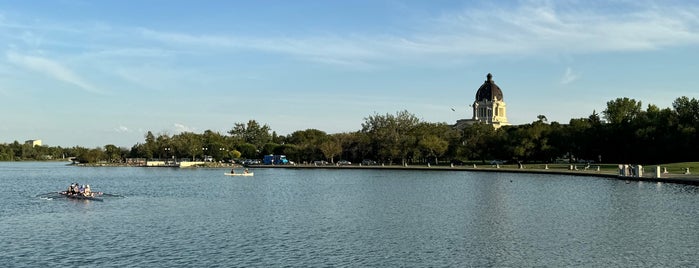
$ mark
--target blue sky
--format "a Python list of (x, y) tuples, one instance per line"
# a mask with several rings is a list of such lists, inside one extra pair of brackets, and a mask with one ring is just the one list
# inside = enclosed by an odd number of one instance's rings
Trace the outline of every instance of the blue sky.
[(284, 135), (311, 127), (331, 133), (358, 131), (367, 116), (407, 110), (425, 121), (454, 123), (459, 119), (472, 117), (468, 108), (487, 73), (492, 73), (497, 84), (502, 88), (511, 124), (532, 123), (539, 114), (563, 123), (604, 110), (606, 102), (622, 96), (669, 108), (675, 97), (699, 98), (699, 3), (688, 1), (414, 1), (384, 0), (354, 1), (118, 1), (58, 0), (54, 1), (0, 1), (0, 85), (0, 143), (38, 139), (51, 146), (102, 146), (108, 144), (129, 147), (144, 140), (144, 132), (176, 134), (182, 131), (202, 132), (208, 129), (225, 133), (236, 123), (253, 119)]

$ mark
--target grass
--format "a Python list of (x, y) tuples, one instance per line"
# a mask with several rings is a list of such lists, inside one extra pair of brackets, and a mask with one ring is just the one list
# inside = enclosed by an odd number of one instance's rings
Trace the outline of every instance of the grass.
[(684, 173), (686, 168), (690, 168), (690, 172), (699, 174), (699, 162), (682, 162), (680, 163), (676, 163), (660, 164), (661, 168), (667, 168), (668, 172), (671, 173), (678, 173), (682, 174)]
[[(684, 174), (686, 168), (690, 168), (690, 172), (697, 174), (699, 174), (699, 162), (684, 162), (680, 163), (675, 163), (644, 165), (645, 172), (654, 172), (656, 166), (661, 166), (661, 169), (666, 168), (669, 173), (676, 174)], [(524, 169), (544, 169), (547, 165), (549, 170), (569, 170), (571, 164), (553, 164), (531, 163), (529, 164), (524, 164)], [(591, 171), (596, 171), (599, 165), (600, 172), (607, 173), (614, 173), (618, 172), (618, 164), (608, 164), (610, 163), (596, 164), (592, 163), (589, 169)], [(480, 168), (494, 168), (494, 166), (489, 164), (483, 164), (480, 162), (470, 162), (464, 165), (470, 166), (475, 163)], [(515, 164), (510, 163), (501, 165), (500, 168), (517, 169), (519, 165)], [(585, 164), (577, 163), (576, 165), (578, 170), (584, 170)]]

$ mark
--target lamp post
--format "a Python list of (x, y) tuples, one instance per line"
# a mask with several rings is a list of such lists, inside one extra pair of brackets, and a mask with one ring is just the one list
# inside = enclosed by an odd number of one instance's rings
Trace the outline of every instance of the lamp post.
[(202, 149), (203, 157), (204, 162), (206, 159), (206, 152), (208, 149), (207, 147), (203, 147)]
[(227, 149), (222, 147), (220, 147), (219, 150), (219, 154), (221, 157), (220, 161), (224, 161), (223, 160), (224, 157), (222, 156), (225, 152), (223, 151), (227, 151)]
[(167, 147), (165, 148), (164, 148), (166, 160), (165, 163), (166, 161), (166, 166), (167, 164), (168, 153), (169, 153), (171, 149), (172, 148)]

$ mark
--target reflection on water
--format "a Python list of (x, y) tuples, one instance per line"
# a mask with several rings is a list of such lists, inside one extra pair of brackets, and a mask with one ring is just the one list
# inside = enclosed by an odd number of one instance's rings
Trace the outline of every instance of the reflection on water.
[[(500, 266), (691, 266), (697, 263), (699, 189), (695, 186), (621, 181), (596, 178), (518, 174), (367, 170), (301, 170), (255, 169), (255, 177), (227, 177), (218, 169), (127, 168), (85, 168), (66, 166), (61, 163), (0, 163), (0, 188), (12, 190), (0, 197), (1, 262), (13, 266), (58, 266), (74, 264), (77, 255), (83, 264), (113, 267), (154, 265), (161, 267), (184, 266)], [(108, 194), (102, 202), (68, 199), (53, 195), (76, 181)]]

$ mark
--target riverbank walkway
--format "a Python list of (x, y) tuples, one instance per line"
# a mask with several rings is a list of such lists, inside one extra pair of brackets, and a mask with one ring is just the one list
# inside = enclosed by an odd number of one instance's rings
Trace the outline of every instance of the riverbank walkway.
[[(456, 166), (428, 165), (331, 165), (295, 164), (297, 165), (250, 165), (249, 168), (276, 168), (299, 169), (375, 169), (398, 170), (419, 170), (442, 171), (492, 172), (519, 173), (560, 175), (600, 177), (630, 181), (662, 182), (699, 185), (699, 175), (679, 173), (661, 173), (659, 179), (654, 172), (645, 172), (640, 176), (621, 176), (619, 170), (608, 168), (613, 165), (606, 165), (604, 169), (599, 166), (589, 166), (586, 168), (580, 165), (572, 168), (568, 165), (552, 164), (536, 164), (517, 166), (519, 165), (460, 165)], [(647, 166), (646, 169), (650, 169), (655, 170), (655, 166)]]

